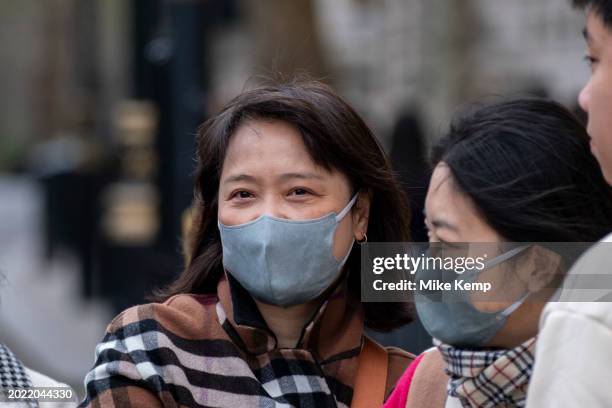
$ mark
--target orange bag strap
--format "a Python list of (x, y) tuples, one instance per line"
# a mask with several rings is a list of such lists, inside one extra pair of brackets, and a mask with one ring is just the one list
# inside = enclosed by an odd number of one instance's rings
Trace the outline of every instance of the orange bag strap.
[(351, 405), (352, 408), (380, 408), (383, 404), (386, 391), (386, 387), (388, 368), (388, 354), (386, 349), (365, 335), (361, 352), (358, 358), (358, 366), (353, 389), (353, 395)]

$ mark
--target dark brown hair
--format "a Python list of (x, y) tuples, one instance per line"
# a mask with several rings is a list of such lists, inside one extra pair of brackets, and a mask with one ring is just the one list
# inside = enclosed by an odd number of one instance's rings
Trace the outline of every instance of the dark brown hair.
[(506, 239), (513, 242), (596, 242), (612, 230), (612, 195), (599, 166), (589, 147), (589, 138), (584, 127), (574, 115), (560, 104), (550, 100), (532, 98), (502, 101), (488, 105), (468, 109), (454, 120), (449, 131), (433, 148), (432, 161), (434, 166), (442, 161), (449, 167), (457, 184), (474, 202), (489, 224)]
[(590, 8), (601, 18), (605, 25), (608, 29), (612, 29), (612, 0), (572, 0), (573, 6), (580, 8)]
[[(400, 242), (409, 241), (410, 212), (405, 195), (401, 190), (392, 171), (386, 155), (371, 131), (357, 113), (329, 87), (318, 82), (308, 81), (261, 87), (241, 94), (226, 105), (221, 112), (204, 123), (197, 133), (197, 164), (193, 210), (193, 222), (185, 242), (187, 266), (177, 280), (158, 294), (157, 301), (179, 293), (216, 293), (216, 286), (223, 273), (221, 240), (217, 225), (218, 194), (221, 171), (231, 136), (244, 121), (258, 119), (283, 121), (296, 127), (300, 132), (306, 147), (316, 164), (328, 170), (336, 170), (347, 176), (353, 190), (370, 192), (372, 199), (369, 218), (368, 237), (371, 242)], [(382, 331), (390, 330), (413, 320), (410, 304), (384, 303), (364, 303), (365, 324), (372, 329)], [(347, 261), (349, 294), (355, 301), (360, 300), (360, 252), (355, 244)]]

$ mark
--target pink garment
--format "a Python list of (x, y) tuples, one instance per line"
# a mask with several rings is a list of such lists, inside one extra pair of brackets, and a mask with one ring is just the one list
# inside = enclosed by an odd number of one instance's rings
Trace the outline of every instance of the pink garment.
[(421, 353), (410, 365), (401, 376), (396, 385), (395, 388), (383, 406), (383, 408), (405, 408), (412, 380), (418, 365), (425, 354)]

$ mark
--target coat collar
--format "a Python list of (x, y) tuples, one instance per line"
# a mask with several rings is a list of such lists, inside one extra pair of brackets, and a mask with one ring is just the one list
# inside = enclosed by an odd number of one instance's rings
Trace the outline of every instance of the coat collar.
[[(313, 315), (304, 326), (296, 348), (309, 350), (319, 362), (323, 362), (343, 352), (360, 348), (364, 327), (364, 320), (363, 311), (360, 302), (350, 300), (345, 281), (342, 281), (323, 302)], [(277, 348), (278, 342), (274, 334), (266, 324), (253, 299), (247, 291), (227, 272), (217, 285), (217, 293), (219, 300), (217, 307), (218, 318), (224, 329), (237, 345), (250, 354), (257, 355), (272, 351)]]

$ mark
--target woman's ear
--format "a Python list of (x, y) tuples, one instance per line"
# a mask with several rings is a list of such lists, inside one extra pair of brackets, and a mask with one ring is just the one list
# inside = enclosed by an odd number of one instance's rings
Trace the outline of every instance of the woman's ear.
[(560, 255), (539, 245), (533, 245), (524, 256), (518, 260), (517, 269), (519, 277), (525, 284), (529, 292), (536, 293), (551, 286), (560, 273), (560, 268), (562, 263), (562, 259)]
[(372, 194), (369, 190), (362, 190), (358, 193), (358, 197), (352, 211), (353, 230), (357, 241), (362, 241), (365, 237), (367, 233), (369, 216)]

